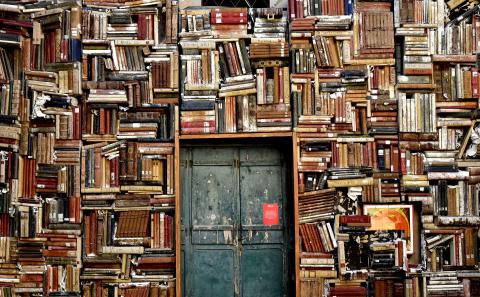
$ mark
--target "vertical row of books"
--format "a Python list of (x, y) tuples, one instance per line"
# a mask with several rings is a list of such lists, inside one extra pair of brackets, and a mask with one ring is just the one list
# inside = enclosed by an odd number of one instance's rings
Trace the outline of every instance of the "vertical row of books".
[[(7, 296), (12, 295), (16, 287), (20, 286), (21, 277), (17, 268), (17, 236), (29, 226), (19, 229), (21, 218), (19, 213), (11, 214), (15, 210), (19, 210), (29, 206), (20, 202), (19, 195), (19, 181), (18, 171), (20, 156), (20, 146), (21, 119), (25, 119), (25, 115), (21, 113), (20, 105), (26, 101), (21, 97), (22, 83), (22, 65), (15, 64), (15, 61), (21, 61), (23, 43), (22, 42), (23, 33), (31, 27), (31, 22), (25, 21), (21, 18), (21, 9), (15, 5), (2, 5), (0, 7), (0, 15), (2, 19), (11, 19), (9, 24), (0, 23), (0, 81), (0, 94), (2, 107), (0, 113), (0, 185), (1, 189), (0, 206), (0, 296)], [(23, 254), (23, 259), (27, 260), (28, 255)]]
[(1, 94), (2, 172), (1, 248), (2, 252), (0, 273), (2, 281), (1, 292), (5, 296), (47, 296), (57, 294), (77, 297), (80, 293), (80, 281), (81, 257), (80, 178), (80, 119), (75, 113), (80, 94), (81, 5), (73, 0), (61, 4), (49, 3), (37, 3), (33, 1), (25, 4), (1, 4), (0, 9), (2, 16), (1, 40), (2, 88)]
[[(450, 1), (437, 1), (439, 13), (429, 23), (433, 25), (425, 31), (429, 37), (428, 51), (430, 60), (419, 63), (421, 69), (428, 62), (433, 90), (428, 90), (430, 96), (435, 104), (425, 111), (433, 121), (434, 126), (416, 123), (417, 132), (427, 129), (429, 133), (418, 142), (420, 147), (407, 150), (403, 154), (408, 165), (407, 158), (414, 154), (421, 157), (420, 168), (416, 168), (416, 173), (409, 173), (406, 166), (407, 175), (413, 176), (410, 183), (417, 183), (428, 187), (419, 187), (410, 193), (408, 199), (414, 201), (422, 201), (422, 221), (424, 230), (422, 237), (425, 264), (428, 276), (424, 291), (431, 296), (438, 296), (446, 293), (459, 296), (475, 296), (478, 291), (478, 283), (475, 279), (478, 275), (478, 235), (479, 217), (478, 200), (479, 196), (478, 179), (478, 159), (476, 151), (476, 142), (478, 99), (478, 64), (476, 54), (480, 36), (478, 30), (478, 6), (468, 1), (467, 5)], [(407, 118), (412, 117), (406, 107), (404, 113)], [(419, 107), (410, 110), (418, 113)]]
[(174, 155), (175, 123), (178, 101), (177, 1), (127, 2), (79, 2), (75, 1), (39, 2), (32, 1), (24, 4), (0, 4), (0, 148), (0, 206), (0, 296), (139, 296), (175, 296), (175, 237), (174, 226), (175, 186)]
[[(298, 178), (298, 232), (300, 239), (298, 258), (300, 296), (384, 296), (415, 296), (422, 281), (417, 238), (412, 235), (416, 208), (402, 199), (399, 130), (398, 121), (400, 110), (396, 85), (401, 79), (395, 64), (396, 37), (394, 23), (397, 1), (313, 1), (289, 1), (290, 33), (292, 99), (294, 130), (297, 134)], [(395, 223), (388, 223), (389, 219), (402, 216), (410, 218), (403, 227)]]
[[(451, 140), (453, 131), (447, 131), (445, 127), (441, 127), (441, 113), (437, 113), (437, 109), (441, 103), (442, 98), (448, 93), (441, 89), (443, 82), (434, 77), (434, 69), (440, 66), (433, 63), (435, 55), (446, 53), (441, 50), (442, 42), (436, 38), (442, 39), (444, 27), (444, 17), (445, 5), (444, 1), (432, 1), (429, 7), (420, 6), (416, 12), (410, 12), (409, 6), (413, 4), (408, 2), (398, 4), (395, 8), (396, 66), (398, 78), (399, 137), (401, 149), (401, 191), (402, 199), (417, 206), (421, 215), (418, 223), (422, 226), (420, 251), (423, 256), (419, 259), (423, 266), (423, 276), (428, 276), (421, 285), (412, 281), (416, 296), (438, 296), (445, 293), (449, 295), (460, 296), (470, 296), (458, 291), (460, 281), (448, 272), (440, 272), (437, 276), (428, 274), (442, 270), (436, 268), (437, 258), (443, 263), (448, 263), (448, 259), (441, 259), (436, 255), (436, 251), (444, 251), (447, 244), (445, 240), (441, 241), (446, 230), (442, 230), (433, 224), (434, 208), (435, 201), (438, 197), (432, 196), (436, 181), (430, 181), (428, 176), (432, 173), (444, 180), (443, 161), (438, 158), (446, 152), (447, 146), (451, 147), (454, 143), (445, 144), (445, 148), (440, 148), (439, 135), (443, 133)], [(441, 76), (442, 72), (439, 68), (436, 74)], [(433, 283), (438, 289), (432, 290)], [(459, 245), (456, 250), (461, 250)], [(434, 267), (432, 271), (432, 261)]]
[(292, 99), (294, 129), (297, 133), (299, 234), (301, 243), (296, 261), (300, 274), (300, 296), (315, 296), (322, 293), (331, 296), (474, 296), (478, 286), (479, 166), (477, 150), (480, 128), (478, 118), (478, 59), (476, 55), (479, 37), (477, 1), (428, 1), (398, 0), (391, 2), (372, 1), (338, 2), (315, 1), (289, 1)]
[(180, 13), (180, 45), (182, 50), (181, 59), (181, 84), (180, 125), (182, 134), (291, 131), (290, 86), (288, 82), (289, 74), (289, 54), (287, 38), (287, 12), (282, 9), (268, 8), (263, 9), (229, 8), (221, 7), (217, 8), (185, 8)]
[(478, 198), (478, 166), (476, 148), (476, 139), (478, 100), (478, 64), (476, 54), (480, 36), (478, 32), (478, 7), (474, 1), (463, 3), (452, 1), (432, 1), (428, 7), (423, 7), (414, 16), (402, 5), (398, 6), (399, 18), (396, 22), (396, 34), (404, 45), (403, 53), (411, 57), (398, 66), (405, 76), (406, 88), (399, 92), (400, 133), (402, 174), (402, 196), (407, 201), (420, 204), (422, 212), (421, 220), (423, 231), (421, 235), (422, 251), (426, 280), (423, 289), (424, 294), (430, 296), (450, 295), (455, 296), (475, 296), (478, 291), (478, 231), (479, 221)]
[(112, 296), (175, 296), (175, 229), (174, 225), (175, 207), (175, 121), (178, 105), (179, 75), (178, 71), (179, 57), (177, 46), (178, 0), (140, 1), (83, 1), (81, 75), (83, 94), (79, 108), (83, 121), (82, 129), (81, 170), (80, 188), (82, 196), (83, 226), (83, 265), (80, 278), (83, 296), (107, 297)]

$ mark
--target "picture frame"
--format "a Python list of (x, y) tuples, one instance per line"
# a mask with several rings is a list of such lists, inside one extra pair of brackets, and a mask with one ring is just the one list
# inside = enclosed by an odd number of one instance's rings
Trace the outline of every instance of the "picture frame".
[(413, 205), (407, 204), (367, 204), (363, 206), (363, 211), (364, 215), (369, 215), (371, 218), (371, 227), (368, 227), (368, 230), (391, 231), (403, 231), (405, 235), (405, 239), (407, 243), (407, 254), (414, 254), (413, 217)]

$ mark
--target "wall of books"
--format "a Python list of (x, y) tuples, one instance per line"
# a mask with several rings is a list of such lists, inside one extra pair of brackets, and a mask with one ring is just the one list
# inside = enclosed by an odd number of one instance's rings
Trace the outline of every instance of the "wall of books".
[(178, 104), (178, 66), (177, 32), (178, 0), (160, 1), (82, 1), (3, 1), (0, 5), (0, 126), (0, 189), (0, 296), (175, 296), (176, 284), (175, 180), (175, 115)]
[(193, 138), (283, 135), (294, 139), (294, 174), (295, 276), (296, 296), (409, 296), (480, 296), (480, 278), (478, 244), (480, 221), (480, 126), (479, 97), (480, 9), (478, 0), (288, 0), (288, 8), (180, 7), (180, 0), (90, 0), (42, 1), (28, 0), (0, 2), (0, 296), (84, 296), (88, 297), (133, 296), (180, 296), (178, 176), (179, 138)]
[(298, 193), (297, 268), (299, 296), (475, 296), (479, 295), (478, 238), (479, 165), (477, 151), (478, 137), (478, 60), (476, 55), (479, 37), (478, 22), (478, 1), (416, 0), (374, 1), (314, 1), (290, 1), (290, 39), (293, 118), (298, 160), (297, 173)]

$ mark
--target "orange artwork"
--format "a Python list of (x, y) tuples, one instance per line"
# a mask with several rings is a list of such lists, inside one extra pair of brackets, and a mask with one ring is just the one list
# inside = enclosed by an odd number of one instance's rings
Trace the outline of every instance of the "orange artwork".
[(411, 223), (413, 219), (413, 209), (412, 205), (364, 205), (364, 214), (371, 216), (371, 225), (370, 230), (382, 230), (403, 231), (405, 239), (407, 240), (407, 253), (413, 253), (413, 227)]

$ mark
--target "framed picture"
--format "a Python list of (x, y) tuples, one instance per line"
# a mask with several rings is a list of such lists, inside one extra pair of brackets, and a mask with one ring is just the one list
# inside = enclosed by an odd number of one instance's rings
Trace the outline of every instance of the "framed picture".
[(407, 242), (407, 254), (412, 254), (414, 250), (413, 245), (413, 205), (395, 204), (391, 205), (383, 204), (370, 204), (368, 205), (364, 205), (363, 210), (364, 214), (371, 216), (371, 226), (367, 230), (402, 231), (404, 235), (404, 238)]

